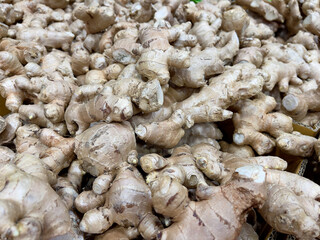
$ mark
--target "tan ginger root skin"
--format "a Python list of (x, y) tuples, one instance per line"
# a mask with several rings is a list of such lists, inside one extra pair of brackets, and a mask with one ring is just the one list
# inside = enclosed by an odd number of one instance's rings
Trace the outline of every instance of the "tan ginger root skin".
[[(121, 163), (126, 161), (130, 152), (136, 148), (136, 143), (133, 130), (128, 122), (123, 123), (100, 123), (90, 128), (75, 138), (75, 152), (79, 160), (82, 161), (82, 167), (86, 173), (87, 172), (94, 176), (98, 176), (102, 174), (110, 172), (111, 175)], [(113, 137), (117, 135), (117, 138)]]
[(49, 184), (20, 170), (12, 164), (1, 165), (1, 170), (2, 174), (0, 182), (8, 184), (1, 185), (0, 200), (1, 215), (0, 232), (2, 238), (49, 239), (67, 234), (71, 227), (70, 218), (69, 214), (65, 206), (58, 196), (50, 186)]
[(238, 145), (249, 145), (260, 155), (262, 155), (271, 152), (276, 143), (272, 138), (262, 133), (266, 132), (275, 137), (279, 137), (281, 133), (293, 131), (292, 122), (291, 118), (281, 113), (276, 112), (274, 113), (270, 113), (276, 106), (275, 98), (259, 93), (253, 101), (248, 99), (238, 103), (233, 107), (238, 112), (233, 115), (233, 121), (235, 129), (233, 136), (234, 143)]
[(75, 8), (73, 11), (73, 15), (77, 18), (80, 19), (85, 22), (87, 31), (90, 33), (97, 33), (105, 29), (109, 26), (113, 24), (115, 19), (114, 8), (114, 2), (109, 0), (103, 1), (102, 0), (100, 5), (100, 1), (90, 0), (83, 3), (79, 3)]
[(220, 48), (212, 47), (208, 47), (201, 51), (201, 47), (198, 45), (191, 50), (190, 59), (190, 68), (185, 68), (175, 69), (174, 74), (170, 80), (170, 81), (178, 86), (183, 86), (196, 88), (203, 87), (206, 83), (206, 78), (224, 72), (224, 65), (233, 59), (237, 52), (239, 48), (239, 41), (237, 36), (235, 32), (231, 32), (223, 35), (221, 42), (225, 42), (225, 45)]
[(236, 239), (240, 233), (242, 225), (245, 221), (247, 210), (251, 207), (258, 207), (262, 205), (266, 197), (265, 179), (266, 175), (262, 167), (246, 167), (238, 169), (232, 180), (228, 183), (220, 187), (204, 187), (198, 191), (206, 195), (206, 200), (195, 202), (188, 199), (186, 188), (179, 184), (178, 182), (167, 177), (152, 187), (153, 203), (156, 212), (172, 218), (174, 223), (169, 227), (163, 230), (157, 234), (157, 239), (196, 239), (200, 236), (204, 239), (216, 239), (223, 240)]
[[(183, 126), (190, 128), (196, 123), (223, 121), (232, 117), (232, 112), (226, 109), (241, 99), (245, 99), (253, 96), (259, 93), (262, 89), (264, 81), (262, 73), (252, 64), (245, 62), (234, 65), (229, 68), (222, 74), (209, 80), (210, 84), (202, 88), (199, 93), (195, 93), (183, 101), (176, 103), (172, 108), (176, 110), (170, 118), (161, 122), (153, 122), (150, 124), (140, 124), (135, 130), (138, 137), (148, 143), (167, 148), (171, 148), (175, 146), (184, 134)], [(159, 131), (158, 132), (158, 128), (163, 130)]]
[(103, 86), (98, 84), (96, 85), (86, 85), (82, 86), (75, 90), (75, 91), (68, 107), (65, 112), (65, 119), (69, 133), (78, 135), (90, 127), (90, 123), (102, 120), (106, 122), (111, 122), (113, 121), (122, 122), (130, 118), (133, 114), (133, 110), (131, 100), (129, 96), (116, 96), (113, 92), (112, 87), (108, 86), (103, 87)]
[(114, 223), (124, 227), (137, 227), (141, 235), (146, 239), (153, 239), (158, 231), (162, 229), (161, 224), (157, 217), (152, 214), (152, 210), (151, 191), (145, 183), (141, 175), (135, 167), (126, 164), (120, 168), (116, 177), (112, 183), (111, 187), (107, 193), (106, 201), (104, 207), (99, 207), (101, 208), (91, 210), (85, 214), (80, 224), (80, 229), (85, 232), (94, 233), (101, 233), (105, 231)]
[(259, 211), (268, 223), (270, 225), (278, 231), (288, 234), (292, 234), (299, 238), (308, 239), (313, 239), (319, 236), (320, 232), (319, 215), (320, 205), (319, 201), (320, 191), (320, 186), (310, 180), (293, 173), (273, 170), (267, 170), (267, 176), (266, 181), (268, 185), (268, 197), (264, 206)]
[(265, 168), (270, 169), (285, 170), (287, 167), (287, 162), (278, 157), (272, 156), (246, 157), (240, 157), (237, 153), (235, 154), (220, 151), (215, 147), (208, 144), (202, 143), (192, 147), (192, 153), (196, 160), (196, 165), (209, 179), (217, 181), (223, 184), (228, 181), (231, 177), (236, 168), (245, 166), (250, 165), (259, 165)]
[(184, 145), (174, 149), (172, 155), (168, 158), (164, 158), (157, 154), (149, 154), (145, 155), (140, 158), (140, 165), (144, 172), (148, 173), (145, 181), (152, 186), (152, 182), (165, 176), (169, 176), (173, 179), (176, 179), (182, 184), (188, 188), (195, 188), (199, 183), (206, 185), (206, 183), (203, 175), (196, 166), (195, 159), (191, 151), (191, 147)]

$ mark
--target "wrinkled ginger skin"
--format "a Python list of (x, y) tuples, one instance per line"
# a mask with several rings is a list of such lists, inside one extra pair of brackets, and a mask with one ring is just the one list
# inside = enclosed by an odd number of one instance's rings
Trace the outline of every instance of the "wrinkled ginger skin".
[[(82, 167), (84, 171), (89, 173), (94, 176), (98, 176), (106, 172), (112, 172), (123, 162), (127, 160), (129, 152), (135, 149), (136, 143), (133, 130), (128, 122), (122, 123), (100, 123), (90, 128), (75, 138), (75, 152), (79, 160), (83, 162)], [(113, 137), (117, 135), (117, 139)]]
[(107, 194), (105, 206), (88, 211), (84, 216), (80, 224), (80, 229), (85, 232), (94, 233), (100, 233), (105, 231), (114, 223), (124, 227), (128, 227), (132, 226), (137, 227), (144, 239), (153, 239), (158, 231), (162, 229), (161, 223), (152, 213), (152, 208), (151, 191), (145, 183), (143, 178), (136, 168), (127, 164), (126, 164), (120, 168)]
[(2, 178), (7, 184), (2, 187), (0, 194), (1, 218), (0, 228), (1, 238), (10, 238), (19, 236), (19, 238), (32, 239), (49, 239), (66, 234), (70, 230), (71, 226), (69, 214), (65, 206), (58, 196), (50, 186), (49, 184), (18, 169), (13, 165), (9, 164), (1, 165)]
[[(234, 175), (233, 180), (223, 186), (217, 187), (203, 187), (202, 192), (211, 191), (215, 193), (209, 196), (207, 200), (203, 200), (199, 202), (189, 201), (186, 189), (175, 180), (170, 179), (169, 177), (165, 178), (152, 189), (154, 207), (157, 212), (167, 216), (173, 217), (174, 223), (169, 227), (164, 229), (157, 235), (157, 239), (197, 239), (200, 235), (204, 239), (236, 239), (240, 233), (242, 224), (244, 223), (247, 211), (251, 206), (258, 207), (263, 204), (266, 197), (265, 174), (262, 167), (257, 167), (255, 173), (259, 175), (259, 180), (255, 180), (248, 175), (244, 176), (238, 173)], [(225, 211), (226, 207), (230, 211)], [(178, 211), (174, 211), (175, 207)]]

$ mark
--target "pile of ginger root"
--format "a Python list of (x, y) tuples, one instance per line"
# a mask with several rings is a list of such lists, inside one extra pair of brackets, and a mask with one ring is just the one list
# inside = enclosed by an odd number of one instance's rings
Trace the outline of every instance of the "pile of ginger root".
[(294, 172), (290, 166), (295, 159), (320, 159), (320, 138), (300, 129), (317, 129), (320, 125), (320, 0), (201, 0), (0, 0), (0, 94), (8, 113), (0, 117), (0, 240), (49, 240), (177, 239), (256, 240), (262, 238), (262, 227), (267, 224), (276, 231), (298, 239), (312, 240), (320, 238), (320, 185)]

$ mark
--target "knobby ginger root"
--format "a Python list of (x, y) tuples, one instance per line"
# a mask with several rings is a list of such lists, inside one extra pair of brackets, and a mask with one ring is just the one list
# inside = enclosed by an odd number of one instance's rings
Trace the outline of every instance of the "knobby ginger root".
[(292, 173), (273, 170), (267, 170), (267, 175), (266, 180), (268, 187), (268, 197), (264, 206), (259, 211), (266, 221), (270, 225), (278, 231), (288, 234), (292, 234), (300, 238), (309, 239), (313, 239), (319, 236), (320, 232), (319, 217), (320, 204), (318, 200), (320, 195), (320, 186), (305, 178)]
[[(135, 130), (139, 138), (149, 143), (167, 148), (174, 147), (179, 141), (184, 134), (183, 126), (190, 128), (196, 123), (222, 121), (232, 117), (232, 112), (226, 109), (241, 99), (245, 99), (253, 96), (260, 92), (264, 82), (263, 73), (256, 69), (254, 65), (246, 62), (242, 62), (229, 68), (222, 74), (209, 80), (210, 84), (202, 88), (199, 93), (195, 93), (183, 101), (174, 104), (173, 108), (175, 111), (171, 117), (171, 118), (161, 122), (154, 122), (150, 124), (140, 124)], [(162, 131), (158, 132), (158, 127), (162, 129)]]
[(225, 42), (223, 47), (219, 48), (213, 47), (208, 47), (201, 51), (201, 47), (199, 45), (191, 50), (190, 59), (190, 67), (188, 68), (175, 69), (174, 74), (170, 80), (170, 81), (178, 86), (183, 86), (196, 88), (203, 87), (206, 83), (206, 78), (224, 72), (224, 65), (233, 59), (237, 52), (239, 47), (239, 41), (237, 37), (235, 32), (229, 32), (231, 33), (221, 34), (224, 38), (220, 42)]
[(175, 179), (180, 183), (189, 188), (195, 188), (198, 184), (202, 184), (206, 185), (206, 183), (203, 175), (196, 166), (195, 159), (191, 151), (191, 147), (184, 145), (185, 146), (178, 147), (174, 149), (172, 155), (168, 158), (164, 158), (157, 154), (149, 154), (145, 155), (140, 158), (140, 165), (143, 170), (148, 174), (146, 178), (146, 182), (151, 185), (153, 181), (159, 180), (165, 176), (169, 176), (170, 178)]
[(105, 1), (100, 1), (90, 0), (83, 3), (79, 3), (75, 8), (73, 11), (73, 14), (76, 18), (80, 19), (85, 22), (87, 31), (90, 33), (96, 33), (101, 31), (105, 29), (109, 26), (113, 24), (115, 20), (114, 7), (114, 1), (107, 0)]
[(217, 181), (223, 184), (230, 179), (232, 174), (236, 168), (245, 166), (250, 165), (259, 165), (265, 168), (283, 170), (287, 168), (287, 162), (278, 157), (271, 156), (251, 157), (246, 156), (241, 158), (238, 154), (232, 154), (225, 152), (221, 152), (215, 147), (211, 145), (202, 143), (192, 147), (192, 153), (196, 160), (196, 164), (199, 169), (210, 179)]
[(120, 167), (116, 177), (112, 183), (112, 185), (107, 193), (106, 199), (107, 199), (103, 207), (91, 210), (86, 212), (80, 224), (80, 229), (85, 232), (94, 233), (101, 233), (109, 229), (114, 222), (121, 226), (125, 227), (129, 227), (131, 226), (136, 227), (144, 239), (152, 239), (157, 235), (155, 234), (163, 228), (159, 220), (152, 212), (151, 191), (145, 183), (141, 175), (135, 167), (126, 164)]
[(279, 112), (270, 113), (276, 106), (275, 98), (259, 93), (253, 101), (248, 99), (238, 102), (233, 108), (238, 112), (233, 115), (233, 121), (235, 129), (233, 136), (234, 143), (241, 145), (249, 145), (260, 155), (271, 152), (276, 144), (274, 139), (262, 132), (266, 132), (275, 137), (279, 137), (281, 133), (287, 132), (289, 133), (293, 131), (292, 122), (291, 118)]
[(65, 113), (65, 119), (69, 133), (78, 135), (88, 128), (92, 122), (103, 120), (107, 122), (117, 121), (118, 122), (122, 122), (130, 118), (133, 114), (133, 110), (131, 100), (129, 96), (118, 96), (113, 93), (112, 87), (108, 86), (103, 88), (102, 85), (85, 85), (76, 89), (76, 90)]
[[(230, 182), (222, 186), (216, 187), (204, 187), (198, 192), (204, 200), (197, 202), (189, 200), (186, 188), (179, 184), (177, 180), (173, 180), (168, 177), (162, 179), (152, 187), (153, 203), (156, 212), (172, 218), (174, 223), (157, 234), (157, 239), (197, 239), (200, 235), (204, 239), (236, 239), (240, 233), (242, 224), (245, 222), (246, 214), (250, 207), (258, 207), (262, 205), (266, 197), (266, 191), (265, 182), (266, 174), (262, 167), (245, 167), (237, 169)], [(227, 207), (230, 211), (224, 211)]]
[(20, 170), (15, 166), (11, 164), (1, 164), (2, 182), (7, 184), (1, 186), (0, 198), (1, 218), (0, 228), (1, 238), (51, 239), (66, 234), (70, 231), (71, 226), (69, 214), (64, 204), (48, 183), (38, 178), (24, 172)]

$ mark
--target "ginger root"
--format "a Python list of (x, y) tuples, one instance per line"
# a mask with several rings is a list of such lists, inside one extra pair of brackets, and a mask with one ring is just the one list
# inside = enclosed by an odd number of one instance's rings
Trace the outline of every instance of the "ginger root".
[[(249, 208), (262, 206), (266, 197), (266, 191), (265, 182), (266, 174), (262, 167), (244, 167), (237, 169), (231, 181), (222, 186), (217, 187), (209, 186), (198, 189), (198, 194), (204, 200), (197, 202), (189, 200), (186, 188), (179, 184), (177, 180), (167, 177), (163, 178), (152, 186), (152, 199), (155, 210), (159, 213), (172, 218), (174, 223), (157, 234), (157, 239), (195, 239), (201, 236), (205, 239), (236, 239), (240, 233), (242, 224), (245, 222), (246, 214)], [(230, 211), (224, 211), (227, 207)], [(197, 224), (194, 224), (195, 220)]]

